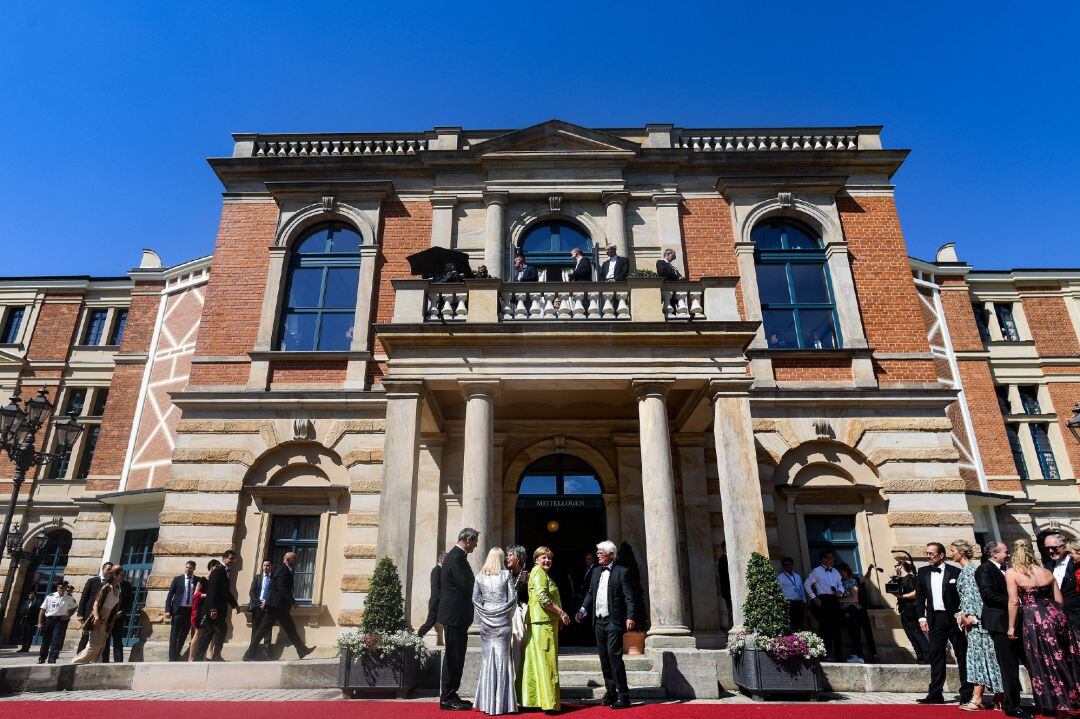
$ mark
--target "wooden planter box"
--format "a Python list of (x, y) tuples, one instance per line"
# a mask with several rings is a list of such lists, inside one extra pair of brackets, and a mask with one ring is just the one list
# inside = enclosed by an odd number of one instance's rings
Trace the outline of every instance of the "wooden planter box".
[(776, 661), (764, 650), (746, 648), (739, 657), (733, 657), (733, 679), (742, 691), (758, 701), (772, 696), (815, 695), (823, 690), (823, 677), (820, 664), (816, 659), (794, 659), (783, 662)]
[(401, 649), (380, 660), (368, 654), (357, 655), (347, 650), (343, 651), (340, 657), (339, 676), (339, 685), (346, 696), (363, 696), (394, 693), (400, 698), (404, 698), (415, 685), (420, 671), (419, 663), (411, 649)]

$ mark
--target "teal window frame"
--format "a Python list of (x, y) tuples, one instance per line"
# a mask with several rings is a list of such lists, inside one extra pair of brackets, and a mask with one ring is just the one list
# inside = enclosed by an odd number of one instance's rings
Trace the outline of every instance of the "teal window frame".
[(1037, 458), (1039, 462), (1042, 473), (1044, 479), (1051, 480), (1062, 479), (1053, 451), (1049, 436), (1048, 425), (1040, 423), (1030, 423), (1029, 429)]

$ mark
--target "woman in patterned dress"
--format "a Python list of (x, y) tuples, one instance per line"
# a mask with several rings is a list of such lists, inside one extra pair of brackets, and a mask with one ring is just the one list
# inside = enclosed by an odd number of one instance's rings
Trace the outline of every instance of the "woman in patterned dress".
[(983, 696), (985, 691), (990, 691), (994, 696), (995, 707), (999, 706), (1003, 697), (1003, 683), (996, 654), (991, 636), (980, 624), (983, 608), (983, 602), (976, 583), (975, 574), (976, 566), (973, 560), (974, 546), (965, 540), (955, 540), (949, 547), (951, 559), (961, 566), (961, 573), (956, 584), (960, 599), (958, 622), (967, 635), (967, 649), (966, 660), (968, 681), (974, 685), (972, 697), (969, 702), (960, 706), (963, 711), (978, 711), (984, 709)]
[(1080, 646), (1061, 606), (1062, 596), (1054, 575), (1039, 564), (1029, 539), (1015, 540), (1012, 546), (1012, 564), (1005, 574), (1009, 597), (1009, 637), (1015, 639), (1017, 620), (1022, 615), (1022, 635), (1024, 652), (1030, 676), (1033, 696), (1037, 708), (1044, 714), (1054, 713), (1061, 718), (1080, 709)]
[(561, 708), (561, 702), (558, 669), (558, 635), (560, 622), (564, 625), (569, 624), (569, 616), (561, 607), (561, 598), (557, 586), (548, 573), (553, 563), (553, 551), (541, 545), (533, 554), (534, 564), (529, 580), (529, 603), (526, 621), (528, 625), (522, 673), (521, 707), (537, 707), (549, 713), (556, 712)]

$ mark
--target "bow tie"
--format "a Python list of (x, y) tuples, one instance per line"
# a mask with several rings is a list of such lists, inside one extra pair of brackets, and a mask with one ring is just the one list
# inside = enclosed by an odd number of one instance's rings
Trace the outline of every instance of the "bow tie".
[(610, 571), (611, 567), (609, 566), (602, 566), (601, 569), (602, 572), (606, 571)]
[(941, 573), (943, 570), (939, 567), (937, 568), (931, 567), (930, 570), (933, 573)]

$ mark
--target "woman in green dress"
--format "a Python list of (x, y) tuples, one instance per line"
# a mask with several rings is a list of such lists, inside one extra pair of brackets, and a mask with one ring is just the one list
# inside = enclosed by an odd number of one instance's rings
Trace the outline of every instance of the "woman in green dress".
[(521, 686), (521, 707), (536, 707), (549, 712), (559, 711), (561, 705), (557, 655), (559, 624), (568, 625), (569, 617), (561, 607), (561, 599), (557, 586), (548, 574), (553, 561), (553, 551), (541, 545), (534, 552), (534, 565), (528, 583), (529, 600), (526, 621), (528, 628), (525, 644)]

